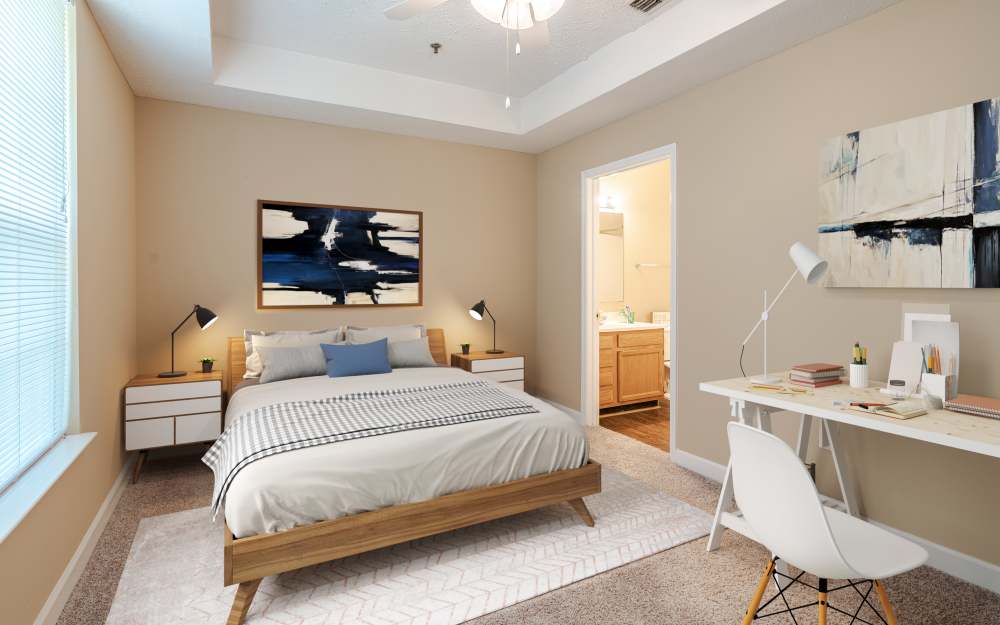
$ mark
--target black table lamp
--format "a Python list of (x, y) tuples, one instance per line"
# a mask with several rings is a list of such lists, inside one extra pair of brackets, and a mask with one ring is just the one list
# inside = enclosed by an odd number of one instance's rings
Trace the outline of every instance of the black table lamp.
[(493, 348), (489, 350), (486, 350), (486, 353), (493, 354), (497, 354), (504, 353), (504, 350), (498, 350), (496, 347), (496, 320), (486, 306), (485, 300), (482, 300), (469, 309), (469, 314), (478, 321), (483, 319), (483, 313), (488, 314), (493, 322)]
[(197, 322), (202, 330), (206, 329), (214, 323), (218, 318), (216, 314), (210, 310), (195, 304), (193, 311), (185, 317), (171, 333), (171, 371), (159, 373), (159, 377), (167, 378), (178, 377), (187, 375), (187, 371), (176, 371), (174, 363), (174, 338), (176, 333), (193, 314), (196, 318)]

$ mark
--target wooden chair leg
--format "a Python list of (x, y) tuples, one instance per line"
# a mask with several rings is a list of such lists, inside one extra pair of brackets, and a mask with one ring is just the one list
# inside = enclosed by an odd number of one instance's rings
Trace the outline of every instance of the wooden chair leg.
[(827, 621), (827, 601), (828, 579), (819, 578), (818, 605), (818, 625), (826, 625)]
[(582, 498), (576, 498), (568, 502), (587, 526), (591, 527), (595, 527), (595, 522), (590, 512)]
[(883, 584), (878, 580), (874, 580), (874, 584), (882, 606), (885, 613), (886, 622), (890, 625), (898, 625), (890, 602), (886, 591)]
[(262, 580), (260, 579), (240, 583), (237, 589), (229, 616), (227, 621), (227, 625), (243, 625), (244, 621), (256, 592)]
[(754, 619), (765, 591), (768, 585), (772, 573), (774, 569), (775, 562), (772, 558), (768, 563), (756, 589), (743, 620), (741, 625), (750, 625)]

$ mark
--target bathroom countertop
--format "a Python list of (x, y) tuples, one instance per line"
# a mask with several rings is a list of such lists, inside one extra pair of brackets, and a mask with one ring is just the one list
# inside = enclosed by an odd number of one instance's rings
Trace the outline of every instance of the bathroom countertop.
[(599, 328), (600, 332), (615, 332), (628, 331), (651, 330), (658, 329), (665, 330), (669, 330), (669, 324), (664, 324), (644, 322), (636, 322), (631, 324), (623, 323), (607, 323), (601, 324)]

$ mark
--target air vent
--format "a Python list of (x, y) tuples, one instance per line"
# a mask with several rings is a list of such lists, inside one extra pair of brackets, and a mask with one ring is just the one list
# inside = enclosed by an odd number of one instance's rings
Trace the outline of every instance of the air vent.
[(633, 0), (630, 4), (631, 7), (643, 13), (648, 13), (663, 3), (663, 0)]

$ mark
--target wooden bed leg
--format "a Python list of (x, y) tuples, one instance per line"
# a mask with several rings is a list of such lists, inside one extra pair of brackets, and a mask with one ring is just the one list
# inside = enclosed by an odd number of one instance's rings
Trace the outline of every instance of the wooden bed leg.
[(249, 581), (241, 582), (238, 587), (233, 602), (230, 614), (227, 621), (227, 625), (243, 625), (244, 621), (256, 592), (262, 580), (260, 579)]
[(567, 501), (569, 503), (587, 526), (591, 527), (595, 527), (595, 522), (583, 499), (581, 497)]

